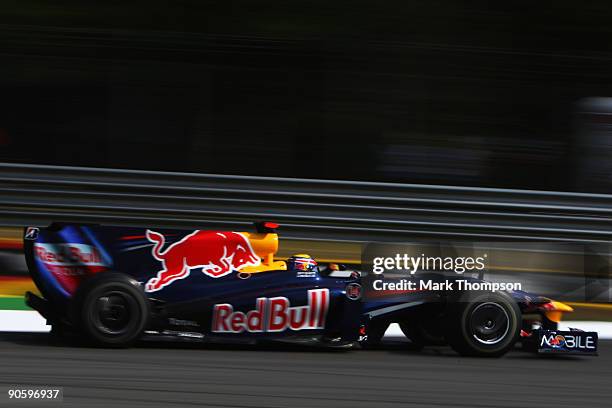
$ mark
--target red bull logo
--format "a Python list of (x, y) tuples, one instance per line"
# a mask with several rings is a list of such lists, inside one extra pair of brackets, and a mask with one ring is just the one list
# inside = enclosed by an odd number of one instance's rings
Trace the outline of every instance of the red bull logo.
[(104, 271), (108, 269), (109, 265), (104, 260), (97, 247), (91, 245), (76, 243), (34, 243), (34, 250), (35, 256), (56, 279), (64, 289), (70, 293), (74, 292), (83, 276)]
[(260, 298), (256, 299), (256, 309), (246, 312), (234, 311), (233, 306), (227, 303), (214, 305), (211, 331), (217, 333), (241, 333), (245, 331), (253, 333), (274, 332), (281, 332), (289, 329), (295, 331), (310, 329), (324, 329), (326, 317), (329, 307), (329, 289), (308, 290), (308, 304), (304, 306), (291, 306), (289, 301), (286, 297)]
[(157, 274), (146, 283), (145, 288), (147, 292), (157, 291), (177, 280), (186, 278), (190, 273), (192, 269), (200, 269), (202, 273), (214, 278), (225, 276), (246, 266), (260, 266), (261, 260), (253, 250), (249, 241), (244, 235), (235, 232), (195, 231), (169, 246), (162, 251), (165, 241), (164, 235), (147, 229), (146, 234), (147, 239), (153, 243), (152, 254), (154, 258), (162, 263), (163, 267)]

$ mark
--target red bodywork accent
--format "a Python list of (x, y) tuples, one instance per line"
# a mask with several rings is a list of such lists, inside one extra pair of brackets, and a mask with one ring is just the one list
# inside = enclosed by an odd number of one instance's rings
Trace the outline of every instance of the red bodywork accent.
[(159, 290), (177, 280), (186, 278), (190, 273), (191, 269), (198, 269), (203, 273), (215, 279), (229, 274), (246, 266), (258, 266), (262, 261), (253, 250), (248, 239), (244, 235), (235, 232), (195, 231), (161, 251), (166, 239), (162, 234), (147, 229), (146, 238), (155, 244), (152, 249), (152, 256), (163, 264), (163, 268), (145, 284), (145, 290), (151, 292)]

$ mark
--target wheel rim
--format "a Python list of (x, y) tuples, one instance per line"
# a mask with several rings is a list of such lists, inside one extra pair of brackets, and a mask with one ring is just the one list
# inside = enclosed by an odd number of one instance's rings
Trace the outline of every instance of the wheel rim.
[(494, 345), (504, 340), (510, 329), (510, 321), (509, 316), (505, 308), (501, 304), (490, 302), (480, 304), (473, 309), (470, 318), (470, 327), (471, 333), (475, 340), (482, 344), (489, 345)]
[(133, 325), (133, 317), (137, 307), (136, 302), (131, 296), (119, 291), (108, 291), (97, 297), (93, 302), (91, 316), (96, 328), (100, 331), (108, 335), (112, 335), (116, 336), (128, 332)]

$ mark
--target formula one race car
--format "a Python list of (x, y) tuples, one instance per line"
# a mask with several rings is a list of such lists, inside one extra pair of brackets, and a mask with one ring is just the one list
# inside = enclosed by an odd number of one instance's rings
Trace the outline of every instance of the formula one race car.
[(394, 291), (373, 297), (363, 296), (364, 277), (358, 272), (331, 265), (323, 269), (306, 254), (296, 255), (284, 261), (275, 260), (278, 244), (277, 225), (269, 222), (256, 223), (256, 232), (156, 230), (150, 229), (55, 223), (46, 228), (26, 227), (24, 237), (25, 256), (31, 275), (43, 298), (31, 293), (26, 294), (27, 303), (45, 317), (56, 334), (76, 333), (82, 338), (103, 346), (128, 346), (146, 334), (186, 337), (210, 341), (243, 341), (275, 340), (340, 347), (349, 347), (359, 342), (365, 347), (377, 345), (390, 323), (398, 323), (414, 347), (446, 343), (463, 355), (501, 356), (520, 340), (541, 352), (567, 352), (596, 353), (597, 334), (578, 331), (558, 332), (555, 323), (567, 309), (564, 305), (523, 292), (500, 292)]

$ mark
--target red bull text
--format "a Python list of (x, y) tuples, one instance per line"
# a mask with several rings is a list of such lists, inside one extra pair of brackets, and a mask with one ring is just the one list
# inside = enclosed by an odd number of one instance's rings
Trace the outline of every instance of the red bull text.
[(98, 249), (94, 246), (76, 243), (34, 243), (34, 249), (35, 257), (44, 264), (45, 268), (53, 275), (64, 289), (70, 293), (75, 291), (82, 277), (107, 270), (109, 266), (103, 259)]
[(294, 331), (312, 329), (323, 329), (329, 307), (329, 289), (308, 290), (308, 304), (304, 306), (291, 306), (289, 301), (286, 297), (260, 298), (256, 299), (256, 309), (246, 312), (234, 311), (233, 306), (227, 303), (214, 305), (211, 331), (217, 333), (241, 333), (245, 331), (253, 333), (274, 332), (281, 332), (289, 329)]

